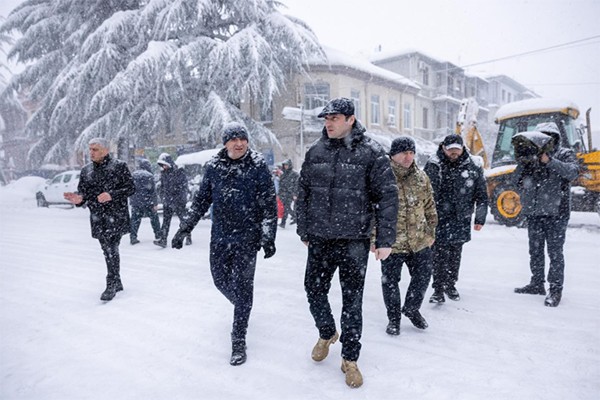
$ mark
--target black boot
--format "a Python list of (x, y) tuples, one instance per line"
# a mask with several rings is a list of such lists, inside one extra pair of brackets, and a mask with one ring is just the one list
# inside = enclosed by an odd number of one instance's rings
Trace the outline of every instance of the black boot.
[(168, 247), (167, 246), (167, 244), (166, 239), (160, 239), (158, 240), (154, 240), (153, 243), (158, 246), (164, 248)]
[(101, 294), (101, 298), (99, 298), (103, 301), (109, 301), (113, 299), (115, 297), (116, 293), (116, 288), (114, 284), (110, 283), (108, 283), (106, 288), (104, 292)]
[(553, 288), (551, 287), (548, 295), (545, 299), (545, 303), (544, 301), (545, 306), (552, 307), (557, 307), (559, 304), (561, 300), (562, 294), (562, 289), (557, 288)]
[(247, 357), (246, 350), (246, 344), (244, 339), (236, 339), (232, 341), (232, 353), (230, 361), (231, 366), (235, 366), (240, 365), (246, 362)]
[(428, 323), (420, 313), (418, 310), (414, 310), (416, 311), (403, 311), (403, 313), (411, 322), (416, 328), (425, 330), (428, 326)]
[(450, 286), (445, 289), (445, 292), (449, 299), (454, 301), (458, 301), (460, 300), (460, 296), (457, 290), (454, 286)]
[(442, 289), (435, 289), (433, 294), (432, 295), (429, 300), (430, 303), (444, 303), (445, 301), (444, 293)]
[(140, 241), (135, 237), (131, 237), (130, 240), (131, 245), (134, 245), (140, 243)]
[(395, 321), (390, 321), (387, 326), (386, 329), (386, 333), (389, 335), (395, 336), (400, 335), (400, 323)]
[(190, 235), (186, 237), (185, 243), (186, 245), (190, 245), (192, 244), (192, 240), (191, 235)]
[(515, 293), (524, 294), (545, 295), (546, 295), (546, 291), (543, 283), (539, 284), (535, 283), (531, 283), (521, 288), (515, 288), (514, 291)]

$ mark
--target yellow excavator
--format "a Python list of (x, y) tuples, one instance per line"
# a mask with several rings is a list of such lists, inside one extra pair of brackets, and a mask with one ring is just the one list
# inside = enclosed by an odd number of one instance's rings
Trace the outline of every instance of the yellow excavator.
[[(573, 184), (572, 190), (574, 211), (597, 211), (600, 215), (600, 151), (593, 149), (590, 116), (591, 109), (587, 109), (585, 125), (577, 126), (577, 120), (580, 114), (578, 107), (569, 101), (553, 99), (537, 98), (507, 104), (497, 111), (495, 120), (499, 127), (492, 156), (485, 170), (486, 180), (491, 212), (495, 219), (501, 224), (509, 226), (520, 226), (525, 220), (521, 212), (520, 191), (512, 179), (516, 164), (512, 138), (518, 133), (534, 130), (537, 125), (544, 122), (554, 122), (561, 132), (561, 146), (574, 150), (580, 163), (580, 174)], [(476, 127), (464, 114), (458, 118), (456, 132), (464, 137), (465, 144), (473, 154), (482, 156), (485, 164), (487, 159), (481, 137)], [(468, 101), (463, 101), (467, 110), (469, 106)]]

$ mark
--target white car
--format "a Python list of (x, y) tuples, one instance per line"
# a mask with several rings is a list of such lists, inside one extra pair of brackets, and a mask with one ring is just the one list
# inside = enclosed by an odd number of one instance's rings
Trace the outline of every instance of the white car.
[(41, 186), (36, 194), (36, 198), (38, 207), (47, 207), (51, 204), (66, 204), (70, 205), (71, 203), (64, 199), (64, 192), (76, 192), (78, 187), (80, 172), (79, 170), (72, 170), (60, 173)]

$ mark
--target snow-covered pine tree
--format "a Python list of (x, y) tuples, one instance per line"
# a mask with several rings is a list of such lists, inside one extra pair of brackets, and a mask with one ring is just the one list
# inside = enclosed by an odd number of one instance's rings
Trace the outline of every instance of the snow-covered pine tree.
[(27, 134), (39, 140), (30, 152), (30, 162), (34, 166), (44, 162), (64, 162), (77, 149), (83, 150), (89, 138), (99, 136), (113, 140), (124, 139), (139, 146), (150, 143), (153, 138), (172, 130), (175, 120), (204, 143), (218, 144), (222, 125), (234, 119), (248, 124), (252, 145), (276, 141), (272, 133), (243, 113), (239, 106), (243, 100), (249, 100), (266, 110), (275, 94), (283, 88), (285, 79), (291, 72), (305, 72), (308, 56), (324, 56), (315, 35), (305, 23), (280, 12), (281, 2), (265, 0), (26, 0), (8, 15), (8, 19), (0, 26), (0, 34), (18, 32), (22, 35), (10, 50), (9, 57), (29, 65), (23, 72), (13, 77), (7, 89), (26, 88), (39, 108), (27, 124)]

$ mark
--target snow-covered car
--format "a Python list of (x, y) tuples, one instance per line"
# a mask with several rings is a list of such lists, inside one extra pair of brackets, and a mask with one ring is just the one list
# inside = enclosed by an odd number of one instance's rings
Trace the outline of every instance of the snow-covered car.
[(80, 170), (69, 170), (61, 173), (48, 180), (45, 184), (40, 187), (36, 194), (36, 198), (38, 207), (47, 207), (51, 204), (70, 204), (64, 197), (64, 192), (76, 192), (78, 186), (80, 174)]

